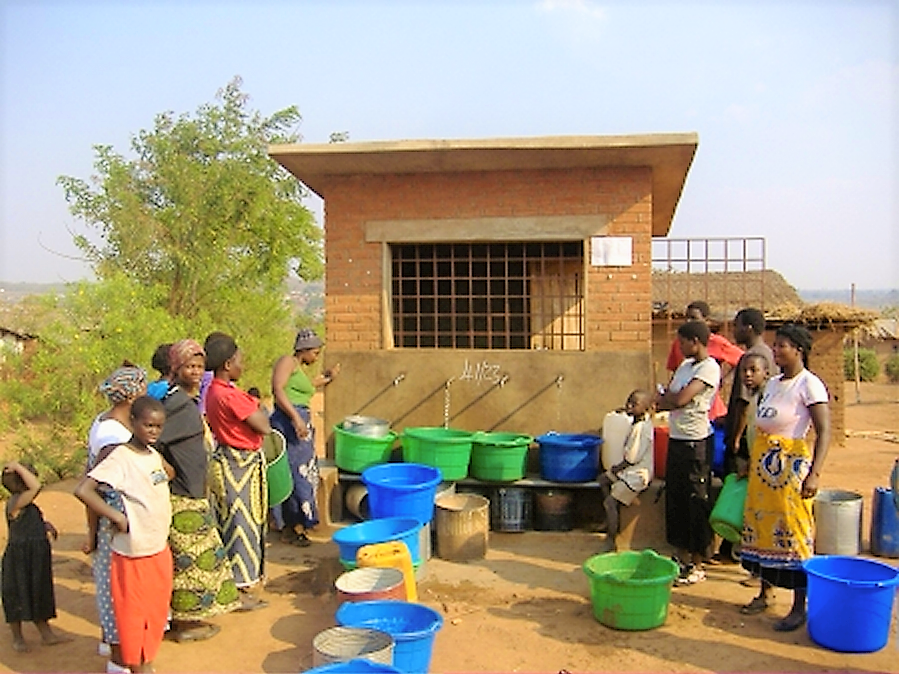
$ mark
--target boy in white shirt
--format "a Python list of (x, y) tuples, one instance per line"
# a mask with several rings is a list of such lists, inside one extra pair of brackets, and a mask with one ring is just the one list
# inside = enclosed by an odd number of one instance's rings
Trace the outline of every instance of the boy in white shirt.
[(606, 516), (608, 540), (613, 544), (620, 525), (619, 504), (630, 505), (640, 492), (644, 491), (650, 484), (653, 478), (653, 425), (648, 413), (652, 403), (652, 396), (646, 391), (637, 389), (630, 393), (623, 411), (632, 417), (632, 426), (625, 441), (623, 460), (609, 469), (598, 478)]

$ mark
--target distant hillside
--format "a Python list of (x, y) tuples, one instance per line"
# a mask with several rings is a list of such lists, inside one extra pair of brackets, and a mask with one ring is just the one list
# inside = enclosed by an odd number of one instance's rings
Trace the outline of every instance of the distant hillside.
[[(885, 290), (856, 290), (855, 297), (855, 306), (876, 310), (881, 310), (892, 307), (899, 307), (899, 289)], [(850, 288), (843, 290), (798, 290), (799, 294), (803, 301), (807, 303), (834, 302), (850, 305), (852, 301)]]

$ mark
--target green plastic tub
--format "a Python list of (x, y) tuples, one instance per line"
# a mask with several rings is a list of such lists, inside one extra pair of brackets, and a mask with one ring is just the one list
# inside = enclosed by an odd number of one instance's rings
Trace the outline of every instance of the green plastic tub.
[(607, 627), (622, 630), (648, 630), (662, 625), (666, 620), (672, 586), (679, 570), (675, 562), (648, 549), (640, 552), (628, 551), (596, 555), (587, 560), (582, 567), (590, 582), (594, 618)]
[(467, 477), (471, 458), (473, 433), (463, 430), (439, 427), (407, 427), (402, 433), (401, 440), (404, 462), (423, 464), (440, 469), (444, 481), (460, 480)]
[(504, 482), (519, 480), (525, 477), (528, 451), (533, 441), (532, 436), (520, 434), (499, 432), (478, 432), (473, 435), (470, 472), (473, 477), (483, 481)]
[(349, 472), (361, 473), (371, 466), (386, 463), (390, 460), (397, 434), (391, 431), (383, 437), (373, 437), (349, 432), (339, 425), (334, 427), (335, 439), (335, 463), (339, 469)]

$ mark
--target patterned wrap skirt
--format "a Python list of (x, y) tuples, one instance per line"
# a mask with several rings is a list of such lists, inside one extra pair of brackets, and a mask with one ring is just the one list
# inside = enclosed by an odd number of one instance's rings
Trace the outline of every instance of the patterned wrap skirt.
[(267, 524), (267, 484), (263, 452), (237, 449), (226, 445), (217, 445), (210, 462), (210, 500), (237, 587), (241, 588), (253, 586), (261, 580), (264, 572), (264, 540)]
[(173, 588), (171, 607), (172, 619), (180, 621), (199, 621), (237, 609), (240, 603), (230, 561), (223, 546), (216, 519), (208, 500), (172, 494), (171, 498), (173, 518), (169, 538), (169, 545), (172, 552), (174, 569)]
[(812, 456), (810, 448), (804, 439), (792, 439), (758, 432), (751, 454), (750, 472), (745, 504), (741, 556), (742, 564), (747, 570), (773, 585), (790, 589), (804, 588), (808, 582), (801, 564), (814, 554), (814, 522), (812, 510), (812, 499), (801, 498), (802, 485), (811, 468)]
[[(102, 635), (102, 641), (107, 644), (114, 645), (119, 644), (120, 640), (115, 617), (110, 579), (112, 555), (112, 540), (115, 533), (115, 527), (110, 520), (105, 517), (99, 517), (96, 546), (92, 561), (92, 573), (95, 584), (95, 598)], [(101, 494), (106, 502), (120, 512), (125, 513), (124, 505), (120, 492), (113, 490), (104, 490)]]
[[(271, 416), (271, 426), (281, 432), (286, 439), (288, 459), (293, 480), (293, 490), (287, 500), (277, 506), (280, 510), (275, 516), (277, 522), (289, 528), (299, 525), (306, 529), (311, 529), (319, 523), (319, 515), (317, 507), (317, 494), (320, 478), (318, 460), (315, 453), (314, 443), (315, 433), (314, 428), (308, 439), (300, 439), (297, 435), (290, 418), (278, 408)], [(311, 422), (311, 416), (309, 408), (305, 406), (295, 406), (296, 410), (307, 424)]]

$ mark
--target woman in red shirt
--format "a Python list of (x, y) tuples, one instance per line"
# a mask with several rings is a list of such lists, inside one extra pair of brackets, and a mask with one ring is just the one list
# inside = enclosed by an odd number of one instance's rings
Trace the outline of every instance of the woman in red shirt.
[(235, 582), (243, 596), (243, 609), (248, 610), (264, 607), (266, 603), (249, 594), (249, 589), (261, 581), (264, 571), (264, 539), (268, 505), (264, 457), (260, 450), (264, 436), (271, 433), (271, 426), (257, 399), (234, 385), (243, 372), (243, 355), (231, 335), (219, 334), (206, 342), (206, 368), (215, 373), (206, 393), (205, 405), (207, 421), (217, 444), (210, 465), (210, 499), (217, 516), (225, 549), (231, 561)]

